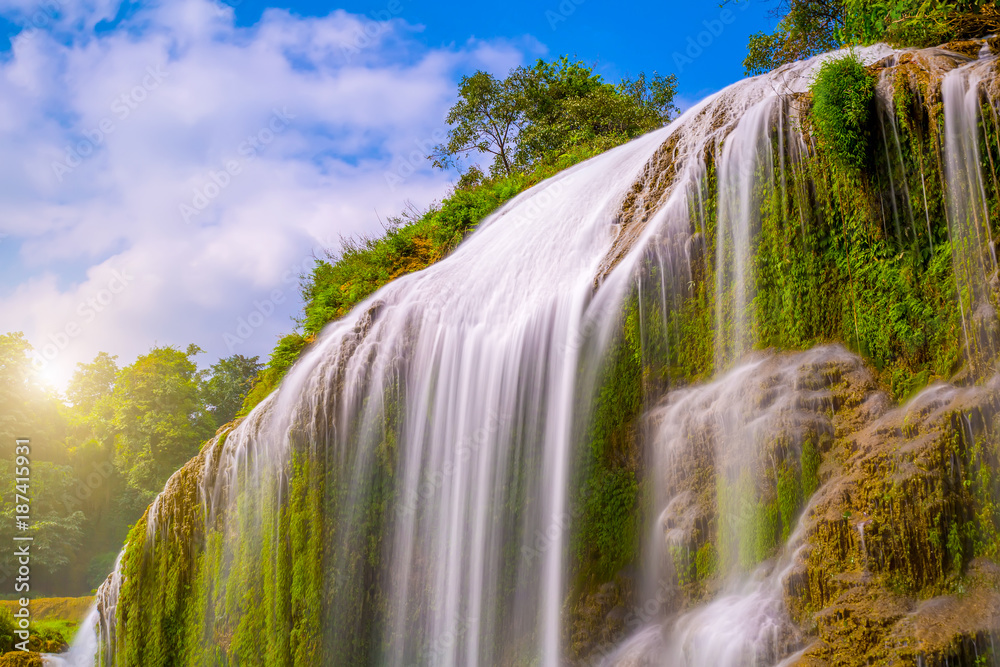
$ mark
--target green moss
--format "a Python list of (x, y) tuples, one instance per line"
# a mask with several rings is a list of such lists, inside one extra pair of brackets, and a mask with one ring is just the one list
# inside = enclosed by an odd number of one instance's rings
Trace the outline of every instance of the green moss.
[(725, 474), (716, 473), (719, 528), (717, 540), (722, 571), (728, 573), (740, 571), (749, 572), (757, 565), (773, 555), (778, 545), (781, 532), (781, 518), (778, 503), (759, 491), (758, 482), (750, 469), (743, 467), (735, 479), (727, 479)]
[(802, 484), (797, 470), (783, 463), (779, 471), (777, 486), (778, 507), (781, 521), (781, 537), (782, 543), (788, 539), (797, 516), (802, 504)]
[(868, 150), (870, 118), (873, 108), (875, 81), (868, 73), (858, 57), (853, 54), (842, 58), (826, 60), (821, 66), (811, 87), (814, 100), (812, 116), (820, 141), (826, 145), (841, 168), (858, 171), (865, 165)]
[(695, 562), (696, 576), (699, 581), (704, 581), (714, 577), (718, 569), (718, 555), (712, 542), (706, 541), (696, 552)]
[(623, 319), (623, 333), (614, 345), (595, 404), (589, 438), (588, 457), (584, 464), (584, 478), (576, 501), (581, 513), (580, 528), (576, 538), (576, 551), (584, 578), (606, 581), (634, 558), (638, 544), (638, 525), (639, 489), (637, 473), (639, 456), (635, 422), (643, 406), (643, 368), (638, 303), (633, 299)]
[(806, 439), (802, 446), (801, 460), (802, 476), (802, 488), (803, 494), (806, 499), (810, 498), (819, 485), (819, 478), (818, 473), (821, 462), (821, 454), (812, 439)]

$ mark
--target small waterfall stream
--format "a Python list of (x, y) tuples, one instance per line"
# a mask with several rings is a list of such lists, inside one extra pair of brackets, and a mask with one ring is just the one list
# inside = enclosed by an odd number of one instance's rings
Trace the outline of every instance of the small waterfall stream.
[[(704, 526), (717, 526), (719, 547), (712, 566), (722, 572), (722, 587), (709, 603), (679, 614), (661, 614), (608, 657), (604, 665), (622, 667), (665, 665), (688, 667), (774, 665), (799, 647), (797, 633), (784, 608), (785, 585), (803, 545), (805, 523), (792, 513), (781, 515), (779, 530), (785, 537), (777, 559), (767, 559), (774, 536), (766, 512), (777, 496), (784, 474), (804, 467), (803, 451), (834, 431), (826, 410), (834, 403), (830, 388), (836, 378), (822, 370), (831, 365), (860, 369), (860, 360), (841, 348), (817, 348), (785, 358), (752, 358), (709, 385), (671, 393), (667, 404), (652, 414), (655, 470), (665, 471), (658, 476), (658, 502), (667, 509), (659, 515), (652, 537), (667, 547), (647, 551), (660, 557), (649, 559), (646, 580), (669, 590), (678, 573), (675, 564), (691, 560), (675, 545), (708, 539)], [(716, 479), (692, 484), (692, 470), (709, 460)], [(669, 612), (669, 597), (647, 586), (643, 596), (661, 595)], [(706, 493), (715, 501), (705, 503)]]
[(944, 157), (948, 222), (967, 350), (970, 357), (987, 357), (997, 350), (997, 306), (989, 299), (998, 284), (996, 248), (992, 234), (982, 173), (980, 169), (979, 126), (982, 120), (996, 122), (996, 118), (982, 119), (980, 109), (984, 99), (992, 106), (991, 98), (985, 97), (983, 88), (997, 60), (986, 45), (981, 58), (951, 71), (942, 79), (941, 92), (945, 108)]

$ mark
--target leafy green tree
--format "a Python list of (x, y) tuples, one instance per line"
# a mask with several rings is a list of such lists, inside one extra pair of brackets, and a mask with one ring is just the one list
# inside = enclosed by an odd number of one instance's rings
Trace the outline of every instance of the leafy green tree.
[(90, 364), (79, 363), (67, 387), (67, 397), (72, 405), (68, 411), (70, 423), (70, 436), (67, 448), (81, 477), (87, 476), (92, 468), (110, 465), (114, 459), (115, 413), (112, 397), (119, 372), (116, 357), (101, 351)]
[[(67, 397), (72, 404), (69, 409), (70, 435), (67, 444), (70, 460), (78, 481), (63, 502), (69, 507), (78, 508), (85, 514), (84, 533), (80, 553), (67, 577), (67, 586), (74, 586), (81, 591), (91, 590), (111, 571), (107, 561), (113, 561), (131, 525), (140, 517), (146, 506), (147, 496), (138, 497), (135, 491), (128, 488), (124, 476), (115, 465), (115, 410), (113, 394), (120, 371), (116, 357), (101, 351), (92, 362), (79, 364), (67, 388)], [(94, 572), (95, 568), (105, 567), (102, 573)], [(125, 502), (129, 497), (135, 502)]]
[[(49, 579), (61, 569), (70, 564), (77, 554), (81, 542), (84, 513), (64, 501), (78, 484), (71, 467), (33, 459), (30, 469), (30, 507), (28, 525), (33, 538), (31, 550), (32, 565), (40, 569), (39, 576), (43, 577), (47, 574)], [(0, 507), (0, 538), (9, 544), (16, 533), (15, 516), (22, 513), (17, 511), (17, 492), (12, 481), (3, 491)]]
[[(617, 86), (606, 82), (589, 67), (564, 56), (553, 62), (537, 61), (533, 67), (518, 67), (502, 80), (482, 71), (461, 80), (458, 102), (450, 110), (446, 121), (452, 125), (447, 142), (437, 147), (431, 158), (440, 169), (456, 166), (456, 161), (476, 152), (494, 155), (491, 176), (497, 177), (528, 169), (542, 160), (560, 155), (571, 147), (589, 143), (597, 143), (605, 149), (666, 124), (677, 111), (673, 103), (677, 86), (676, 76), (641, 75), (634, 79), (625, 78)], [(482, 176), (477, 172), (461, 181), (459, 190), (480, 182)]]
[(66, 423), (61, 404), (56, 394), (42, 384), (37, 371), (30, 358), (32, 347), (21, 332), (0, 335), (0, 456), (11, 457), (14, 438), (27, 437), (31, 439), (33, 456), (65, 462), (65, 452), (62, 445), (65, 435)]
[(524, 120), (524, 100), (514, 82), (509, 78), (501, 81), (488, 72), (478, 71), (474, 75), (463, 77), (459, 86), (459, 100), (450, 110), (446, 120), (453, 127), (449, 130), (447, 142), (436, 148), (433, 156), (435, 166), (446, 168), (455, 165), (456, 158), (478, 152), (494, 155), (494, 173), (510, 174), (513, 168), (516, 137)]
[(156, 347), (120, 371), (112, 396), (116, 448), (115, 461), (127, 480), (128, 486), (150, 499), (161, 489), (169, 476), (198, 451), (201, 444), (213, 434), (215, 426), (212, 416), (202, 405), (200, 387), (201, 376), (192, 357), (203, 351), (193, 344), (183, 352), (173, 347)]
[(770, 34), (762, 32), (751, 35), (748, 46), (748, 54), (744, 62), (745, 71), (749, 75), (761, 74), (779, 66), (838, 48), (841, 44), (840, 36), (844, 26), (845, 12), (843, 0), (778, 0), (771, 12), (773, 17), (779, 19), (776, 30)]
[(551, 63), (539, 59), (532, 68), (521, 67), (515, 70), (511, 77), (525, 101), (527, 126), (519, 139), (519, 163), (529, 165), (541, 156), (559, 151), (565, 145), (580, 142), (583, 138), (578, 131), (573, 137), (567, 136), (574, 132), (574, 125), (567, 116), (566, 107), (569, 101), (582, 99), (607, 87), (600, 76), (593, 74), (592, 69), (580, 62), (573, 62), (565, 56)]
[(31, 399), (36, 397), (38, 390), (29, 355), (32, 348), (21, 331), (0, 335), (0, 441), (6, 444), (12, 442), (14, 438), (29, 435), (28, 425), (34, 421)]
[(210, 376), (204, 385), (204, 398), (208, 410), (213, 416), (217, 426), (221, 426), (234, 419), (242, 407), (244, 399), (252, 388), (257, 375), (264, 367), (257, 356), (249, 357), (237, 354), (220, 360), (210, 367)]
[(77, 410), (85, 414), (94, 409), (98, 402), (110, 396), (113, 390), (119, 371), (117, 364), (117, 357), (101, 351), (90, 364), (79, 363), (67, 389), (67, 397)]

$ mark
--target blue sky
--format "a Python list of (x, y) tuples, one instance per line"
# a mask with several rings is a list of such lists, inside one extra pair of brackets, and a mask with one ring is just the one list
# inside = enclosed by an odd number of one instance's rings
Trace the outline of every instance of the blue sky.
[[(735, 81), (743, 75), (742, 63), (748, 38), (752, 33), (773, 28), (774, 21), (767, 13), (773, 2), (754, 0), (719, 6), (719, 0), (693, 0), (689, 2), (617, 2), (606, 0), (546, 1), (510, 0), (501, 4), (484, 3), (422, 2), (400, 0), (398, 17), (421, 27), (420, 41), (431, 47), (460, 43), (471, 37), (483, 39), (514, 39), (528, 34), (546, 48), (548, 55), (572, 54), (593, 65), (610, 80), (617, 80), (623, 75), (654, 71), (679, 73), (681, 94), (694, 101)], [(330, 11), (330, 3), (298, 2), (277, 5), (259, 0), (234, 0), (237, 22), (248, 25), (257, 21), (269, 6), (283, 6), (300, 15), (322, 15)], [(340, 2), (336, 7), (373, 18), (387, 11), (391, 3), (362, 1)], [(702, 36), (702, 55), (685, 62), (690, 39), (697, 41)], [(728, 9), (733, 18), (723, 23), (719, 14)], [(701, 33), (710, 34), (711, 43)]]
[(343, 236), (378, 233), (381, 219), (412, 203), (421, 209), (446, 194), (456, 175), (433, 170), (422, 156), (446, 128), (443, 122), (461, 76), (482, 68), (501, 74), (518, 65), (567, 53), (592, 64), (610, 81), (642, 71), (678, 74), (682, 107), (740, 78), (747, 36), (770, 26), (766, 2), (720, 7), (714, 2), (620, 4), (598, 0), (501, 4), (353, 0), (337, 6), (302, 1), (278, 6), (257, 0), (228, 5), (216, 0), (173, 0), (123, 3), (116, 0), (0, 0), (0, 121), (0, 300), (0, 331), (23, 331), (36, 348), (38, 366), (53, 385), (63, 387), (77, 364), (107, 350), (127, 363), (154, 345), (201, 345), (203, 367), (232, 352), (266, 357), (278, 336), (291, 330), (300, 307), (297, 278), (325, 248), (337, 248)]

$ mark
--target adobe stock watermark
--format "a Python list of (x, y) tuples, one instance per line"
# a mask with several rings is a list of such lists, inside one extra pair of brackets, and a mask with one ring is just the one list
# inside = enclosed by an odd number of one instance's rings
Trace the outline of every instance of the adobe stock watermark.
[(526, 544), (521, 547), (521, 556), (526, 565), (530, 565), (535, 559), (541, 556), (557, 543), (561, 535), (569, 530), (583, 515), (583, 506), (574, 506), (573, 510), (554, 517), (550, 523), (544, 530), (536, 529), (533, 535), (530, 544)]
[(98, 315), (108, 309), (119, 295), (127, 289), (134, 279), (127, 269), (117, 270), (111, 270), (112, 278), (97, 293), (79, 303), (75, 311), (79, 319), (70, 320), (58, 330), (49, 334), (45, 343), (40, 349), (33, 350), (31, 360), (36, 369), (43, 370), (67, 348), (72, 340), (80, 336), (88, 325), (96, 319)]
[(64, 2), (57, 0), (45, 0), (31, 15), (19, 34), (17, 35), (17, 39), (22, 40), (28, 40), (32, 39), (42, 30), (51, 26), (58, 17), (63, 7)]
[(434, 130), (428, 138), (412, 140), (415, 148), (405, 155), (397, 153), (392, 162), (392, 169), (384, 172), (384, 180), (392, 193), (422, 166), (426, 163), (427, 157), (432, 153), (435, 146), (443, 143), (447, 138), (447, 128), (439, 127)]
[(312, 269), (317, 256), (331, 246), (330, 239), (326, 239), (320, 244), (313, 246), (309, 255), (297, 262), (292, 264), (281, 276), (283, 287), (271, 291), (266, 298), (253, 301), (253, 308), (244, 316), (237, 318), (234, 328), (230, 331), (224, 332), (222, 337), (230, 354), (236, 354), (236, 347), (248, 341), (254, 334), (274, 313), (279, 305), (283, 304), (287, 300), (286, 291), (297, 284), (299, 277)]
[(577, 7), (583, 4), (586, 0), (562, 0), (555, 10), (550, 9), (545, 11), (545, 17), (549, 24), (552, 30), (556, 30), (560, 23), (567, 21), (570, 16), (576, 11)]
[(353, 29), (351, 41), (341, 44), (341, 52), (347, 62), (350, 62), (365, 49), (373, 45), (380, 36), (389, 31), (389, 24), (396, 17), (402, 13), (403, 7), (401, 0), (390, 0), (384, 9), (372, 10), (368, 15), (363, 17), (362, 27)]
[[(662, 580), (654, 593), (643, 601), (630, 607), (623, 618), (624, 636), (628, 636), (649, 625), (661, 619), (670, 609), (671, 602), (679, 591), (675, 583), (667, 580)], [(581, 667), (600, 667), (606, 664), (608, 660), (617, 654), (621, 647), (620, 642), (601, 643), (589, 651), (589, 655), (580, 663)]]
[(162, 83), (169, 74), (159, 65), (147, 67), (140, 83), (114, 99), (110, 106), (111, 115), (101, 119), (95, 128), (82, 131), (82, 137), (66, 147), (63, 160), (53, 161), (51, 167), (57, 179), (61, 184), (65, 177), (96, 152), (109, 136), (115, 132), (119, 123), (125, 121)]
[(419, 504), (433, 497), (444, 484), (445, 480), (454, 474), (460, 465), (467, 461), (487, 442), (489, 437), (497, 432), (500, 428), (502, 423), (499, 414), (494, 411), (489, 414), (486, 425), (479, 428), (472, 434), (463, 439), (455, 449), (453, 454), (444, 462), (438, 470), (427, 472), (415, 490), (410, 492), (406, 498), (396, 508), (397, 515), (406, 516), (414, 514)]
[(185, 223), (189, 224), (193, 218), (199, 215), (232, 184), (234, 178), (242, 174), (245, 167), (256, 159), (259, 154), (290, 126), (291, 121), (297, 117), (288, 111), (286, 106), (280, 110), (275, 109), (267, 124), (238, 145), (236, 150), (240, 158), (225, 159), (219, 170), (210, 170), (204, 180), (204, 185), (194, 189), (190, 203), (179, 203), (179, 213)]
[[(672, 55), (677, 75), (681, 74), (685, 68), (703, 55), (707, 49), (719, 39), (725, 31), (727, 27), (735, 22), (738, 14), (725, 5), (720, 11), (716, 18), (701, 22), (704, 28), (694, 36), (688, 36), (684, 52), (675, 51)], [(750, 8), (750, 0), (735, 0), (731, 4), (736, 5), (741, 12)]]

